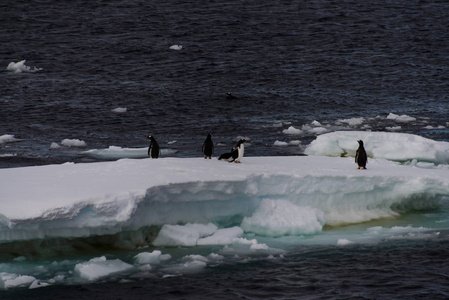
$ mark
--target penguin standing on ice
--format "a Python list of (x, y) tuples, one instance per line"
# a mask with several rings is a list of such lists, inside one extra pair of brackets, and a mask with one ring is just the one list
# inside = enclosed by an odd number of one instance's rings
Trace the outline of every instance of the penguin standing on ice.
[(202, 149), (204, 156), (205, 159), (209, 158), (210, 160), (213, 153), (214, 146), (211, 138), (211, 134), (209, 133), (206, 139), (203, 144)]
[(244, 142), (246, 142), (249, 140), (240, 139), (237, 144), (231, 151), (230, 153), (225, 153), (221, 155), (220, 154), (219, 160), (225, 160), (229, 162), (231, 162), (240, 163), (242, 158), (243, 158), (244, 152)]
[(159, 146), (157, 142), (153, 136), (148, 136), (144, 137), (151, 140), (150, 145), (148, 151), (148, 156), (152, 157), (150, 158), (155, 158), (155, 159), (159, 157), (160, 151)]
[(364, 145), (362, 140), (358, 140), (359, 146), (356, 152), (355, 159), (356, 164), (357, 162), (358, 168), (356, 169), (366, 169), (367, 160), (367, 156), (366, 152), (364, 148)]

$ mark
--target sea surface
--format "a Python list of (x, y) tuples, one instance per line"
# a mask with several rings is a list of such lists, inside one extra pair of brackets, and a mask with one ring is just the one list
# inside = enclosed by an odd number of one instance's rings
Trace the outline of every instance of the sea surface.
[[(0, 169), (74, 162), (87, 163), (114, 159), (89, 155), (86, 151), (114, 146), (120, 149), (148, 147), (145, 136), (153, 134), (167, 157), (201, 157), (201, 146), (208, 133), (212, 132), (216, 154), (228, 151), (242, 137), (250, 140), (245, 156), (275, 156), (304, 155), (304, 148), (322, 132), (313, 130), (318, 124), (327, 131), (344, 130), (365, 130), (409, 133), (440, 141), (449, 141), (449, 1), (396, 1), (305, 1), (205, 1), (93, 0), (87, 1), (3, 0), (0, 5), (0, 136), (12, 135), (14, 142), (0, 142)], [(1, 299), (373, 299), (447, 299), (449, 295), (449, 231), (442, 228), (438, 239), (387, 240), (371, 245), (358, 244), (350, 247), (293, 245), (283, 259), (251, 258), (244, 262), (238, 260), (186, 276), (148, 278), (126, 283), (106, 282), (83, 284), (57, 285), (33, 290), (19, 289), (0, 291)], [(426, 213), (448, 213), (438, 211), (410, 213), (419, 227)], [(7, 66), (24, 60), (27, 67), (16, 72)], [(409, 225), (402, 219), (389, 225)], [(128, 257), (129, 253), (118, 253), (117, 257)], [(236, 97), (228, 100), (228, 92)]]

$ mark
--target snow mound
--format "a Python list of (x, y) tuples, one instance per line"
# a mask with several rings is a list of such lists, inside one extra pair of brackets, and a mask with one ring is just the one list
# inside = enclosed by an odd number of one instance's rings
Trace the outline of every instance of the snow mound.
[(337, 131), (319, 136), (306, 148), (305, 153), (309, 155), (328, 156), (354, 156), (358, 146), (357, 140), (363, 140), (365, 148), (369, 157), (378, 158), (402, 162), (415, 160), (419, 162), (429, 162), (439, 164), (449, 164), (449, 142), (444, 142), (436, 141), (415, 135), (403, 133), (369, 132), (359, 131)]

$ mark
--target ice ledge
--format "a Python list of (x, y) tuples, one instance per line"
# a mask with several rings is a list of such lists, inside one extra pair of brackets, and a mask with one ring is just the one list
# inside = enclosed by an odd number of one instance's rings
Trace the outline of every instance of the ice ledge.
[[(43, 217), (59, 210), (58, 217), (64, 213), (70, 214), (68, 209), (88, 203), (105, 210), (110, 209), (115, 221), (126, 220), (138, 203), (142, 201), (153, 188), (163, 186), (174, 185), (170, 193), (178, 193), (182, 196), (189, 189), (203, 189), (207, 182), (217, 182), (211, 188), (222, 193), (234, 194), (236, 186), (228, 183), (244, 181), (251, 177), (265, 177), (274, 176), (279, 178), (269, 184), (277, 189), (279, 194), (290, 193), (294, 185), (290, 185), (288, 178), (309, 177), (316, 178), (317, 186), (324, 193), (346, 189), (357, 178), (365, 180), (376, 178), (373, 182), (387, 182), (392, 180), (406, 182), (412, 188), (424, 182), (432, 182), (436, 193), (446, 193), (449, 182), (449, 170), (445, 168), (422, 169), (411, 166), (403, 166), (391, 161), (371, 159), (368, 164), (368, 170), (357, 170), (352, 158), (304, 156), (292, 157), (244, 157), (242, 164), (226, 163), (215, 159), (207, 160), (200, 158), (180, 158), (146, 159), (137, 160), (127, 159), (111, 162), (54, 165), (0, 170), (0, 181), (3, 187), (2, 192), (0, 214), (5, 216), (3, 224), (9, 220), (19, 220)], [(245, 184), (246, 193), (260, 193), (260, 187), (249, 181)], [(119, 207), (123, 214), (117, 220), (115, 212)], [(365, 190), (364, 185), (356, 186), (355, 192)], [(189, 186), (176, 185), (182, 183), (197, 183)], [(197, 201), (197, 199), (186, 199), (183, 201)]]

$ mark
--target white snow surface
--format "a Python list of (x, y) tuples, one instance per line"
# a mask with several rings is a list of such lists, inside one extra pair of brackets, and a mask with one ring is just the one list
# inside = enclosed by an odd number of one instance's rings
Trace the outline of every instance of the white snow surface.
[[(117, 146), (109, 146), (108, 148), (102, 149), (93, 149), (81, 152), (82, 153), (96, 158), (103, 159), (111, 159), (132, 158), (148, 158), (148, 147), (134, 148), (124, 148)], [(171, 149), (161, 149), (161, 156), (164, 157), (172, 155), (178, 151)]]

